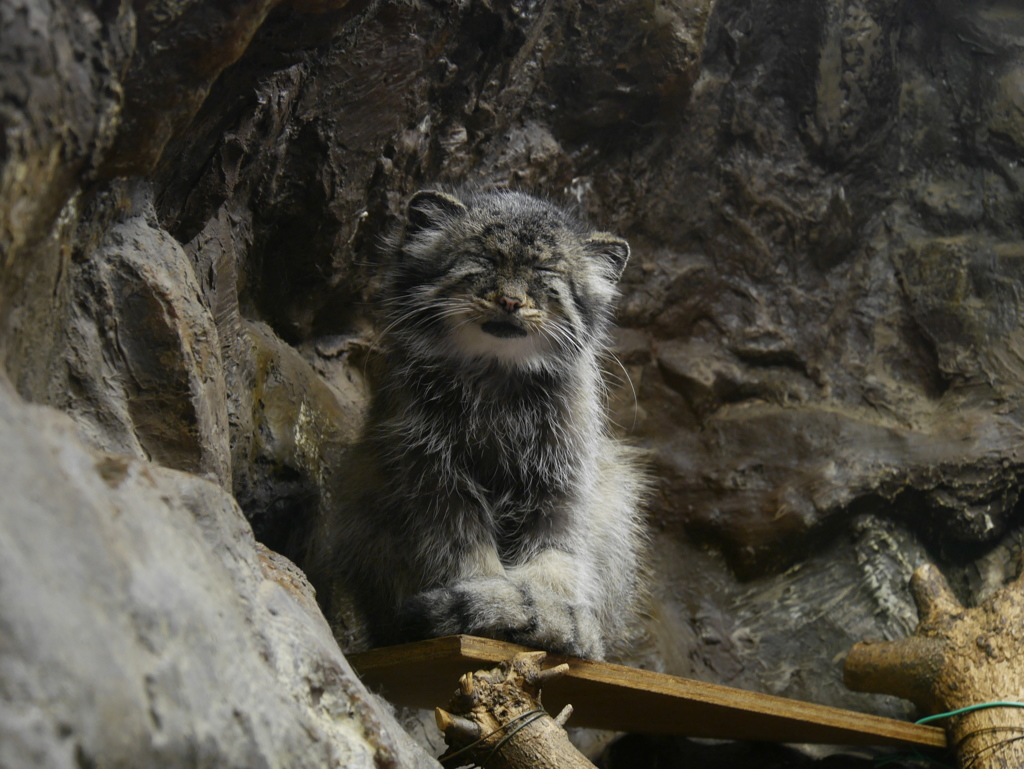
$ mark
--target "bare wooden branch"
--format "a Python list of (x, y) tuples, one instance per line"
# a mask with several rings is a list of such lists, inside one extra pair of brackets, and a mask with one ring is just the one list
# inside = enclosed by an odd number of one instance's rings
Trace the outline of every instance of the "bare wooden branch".
[[(1007, 701), (1024, 703), (1024, 577), (1018, 578), (975, 608), (964, 608), (954, 596), (941, 572), (930, 564), (916, 570), (910, 585), (919, 609), (920, 623), (913, 637), (897, 641), (856, 644), (847, 657), (844, 680), (851, 689), (897, 695), (912, 700), (928, 713), (948, 712), (984, 703)], [(962, 769), (1006, 769), (1024, 767), (1024, 708), (997, 707), (971, 711), (943, 720)]]
[(559, 678), (566, 674), (569, 670), (569, 666), (566, 662), (562, 664), (537, 673), (535, 678), (531, 683), (539, 688), (551, 681)]
[(844, 679), (847, 686), (856, 691), (884, 692), (913, 701), (920, 706), (927, 708), (931, 698), (931, 683), (938, 674), (943, 662), (944, 646), (938, 639), (914, 637), (892, 642), (865, 641), (854, 646), (847, 657), (844, 673)]
[(572, 710), (568, 705), (553, 719), (540, 705), (540, 690), (543, 685), (569, 671), (565, 664), (545, 670), (540, 667), (547, 655), (543, 652), (523, 652), (491, 670), (464, 674), (447, 710), (436, 709), (436, 720), (450, 749), (439, 759), (448, 768), (472, 763), (492, 769), (593, 769), (593, 765), (569, 741), (563, 727)]
[(473, 721), (450, 713), (441, 708), (435, 708), (435, 719), (438, 727), (443, 733), (448, 734), (462, 742), (469, 743), (479, 740), (482, 735), (480, 725)]
[(931, 564), (926, 564), (914, 572), (911, 578), (910, 589), (918, 609), (919, 617), (919, 624), (925, 627), (934, 627), (963, 611), (963, 608), (952, 592), (945, 578), (937, 567)]

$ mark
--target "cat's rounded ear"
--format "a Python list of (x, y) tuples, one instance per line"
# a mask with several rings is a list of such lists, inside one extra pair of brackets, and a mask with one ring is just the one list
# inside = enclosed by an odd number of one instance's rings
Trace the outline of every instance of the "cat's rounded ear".
[(466, 206), (455, 197), (446, 193), (432, 190), (421, 190), (413, 195), (408, 204), (406, 234), (413, 234), (422, 230), (436, 228), (442, 225), (446, 220), (460, 216), (467, 211)]
[(608, 264), (616, 280), (621, 276), (630, 255), (630, 248), (627, 241), (612, 234), (599, 232), (590, 235), (584, 242), (585, 248), (590, 255), (603, 260)]

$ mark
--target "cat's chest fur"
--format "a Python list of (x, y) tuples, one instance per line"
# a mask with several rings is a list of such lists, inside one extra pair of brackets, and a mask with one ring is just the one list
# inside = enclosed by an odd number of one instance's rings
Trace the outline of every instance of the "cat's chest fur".
[(564, 382), (543, 375), (510, 377), (484, 373), (440, 369), (394, 382), (390, 406), (395, 415), (393, 424), (402, 426), (403, 432), (390, 435), (402, 447), (395, 463), (422, 489), (441, 496), (457, 496), (469, 514), (500, 533), (557, 515), (558, 502), (575, 493), (587, 452), (585, 414), (575, 412)]

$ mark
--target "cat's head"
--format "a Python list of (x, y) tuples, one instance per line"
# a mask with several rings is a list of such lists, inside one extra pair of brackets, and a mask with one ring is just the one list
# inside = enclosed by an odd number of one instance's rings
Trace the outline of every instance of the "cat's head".
[(544, 368), (576, 359), (601, 344), (617, 293), (615, 286), (630, 253), (627, 242), (610, 234), (589, 231), (575, 216), (547, 202), (519, 192), (507, 191), (459, 195), (430, 190), (418, 192), (409, 202), (406, 228), (397, 246), (389, 291), (389, 337), (427, 356), (447, 356), (467, 361), (496, 362), (515, 368)]

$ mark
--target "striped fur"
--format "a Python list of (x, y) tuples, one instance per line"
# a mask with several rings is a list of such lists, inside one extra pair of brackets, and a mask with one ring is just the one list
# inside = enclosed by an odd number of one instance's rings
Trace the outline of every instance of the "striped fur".
[(458, 195), (424, 190), (410, 201), (407, 226), (392, 245), (393, 263), (386, 287), (386, 326), (380, 336), (383, 364), (362, 438), (352, 452), (335, 513), (318, 529), (313, 557), (350, 588), (369, 621), (375, 644), (462, 632), (496, 637), (597, 659), (626, 636), (637, 600), (643, 538), (637, 506), (643, 484), (633, 451), (607, 434), (599, 359), (605, 349), (617, 281), (630, 252), (625, 240), (590, 231), (560, 208), (518, 192)]

